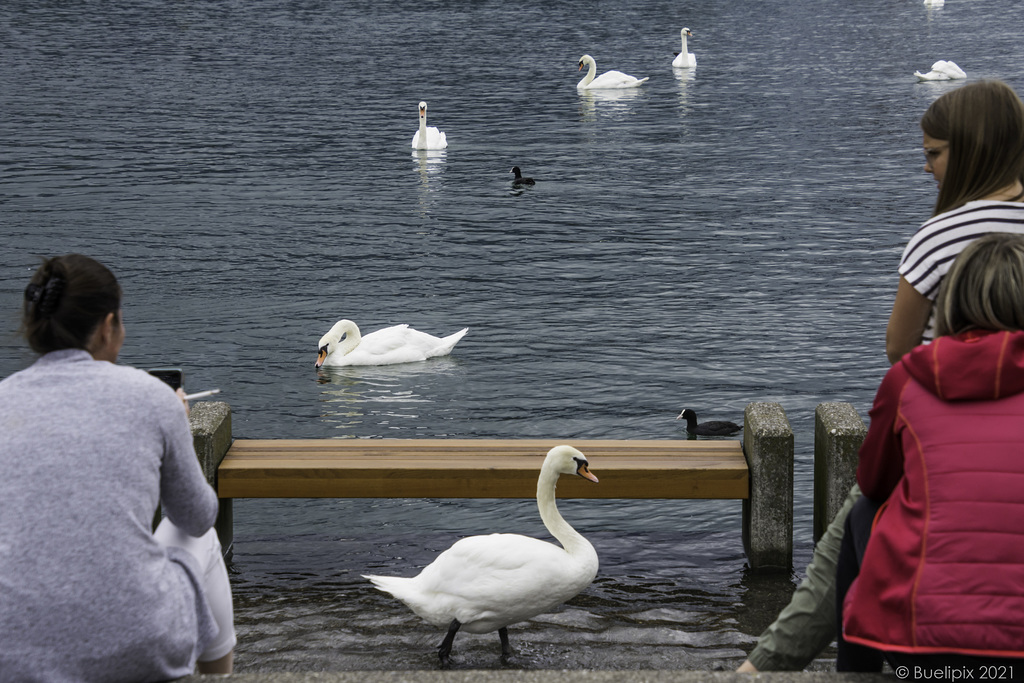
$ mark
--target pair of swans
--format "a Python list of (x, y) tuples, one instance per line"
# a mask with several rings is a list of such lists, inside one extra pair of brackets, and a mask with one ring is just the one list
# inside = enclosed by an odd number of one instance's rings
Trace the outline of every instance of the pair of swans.
[(427, 127), (426, 122), (427, 103), (424, 101), (420, 101), (418, 106), (419, 112), (419, 127), (412, 139), (411, 145), (413, 149), (422, 150), (442, 150), (447, 148), (446, 134), (442, 132), (436, 127)]
[(415, 362), (448, 355), (457, 343), (467, 333), (468, 327), (442, 338), (418, 331), (404, 324), (389, 327), (361, 336), (358, 326), (350, 320), (344, 319), (339, 321), (319, 340), (316, 367), (326, 366), (376, 366)]
[[(576, 86), (579, 90), (635, 88), (647, 81), (649, 76), (640, 79), (616, 70), (612, 70), (597, 76), (596, 60), (587, 53), (580, 58), (578, 72), (586, 66), (589, 70)], [(412, 140), (413, 149), (432, 150), (441, 150), (447, 147), (446, 135), (437, 128), (426, 126), (426, 117), (427, 103), (423, 100), (419, 104), (419, 128)], [(696, 68), (696, 58), (693, 53), (688, 52), (687, 39), (693, 35), (689, 28), (683, 27), (681, 31), (681, 52), (677, 53), (672, 63), (675, 68)]]
[(543, 461), (537, 485), (537, 505), (544, 525), (561, 546), (523, 535), (503, 533), (467, 537), (458, 541), (413, 578), (365, 575), (377, 588), (398, 598), (420, 617), (435, 626), (449, 628), (439, 650), (441, 667), (447, 667), (454, 637), (460, 629), (472, 633), (499, 632), (503, 660), (511, 655), (506, 627), (546, 612), (577, 595), (593, 581), (598, 569), (598, 557), (591, 543), (562, 518), (555, 503), (555, 487), (560, 474), (577, 475), (596, 483), (599, 479), (589, 471), (589, 464), (583, 453), (567, 444), (551, 448)]
[[(585, 65), (588, 69), (587, 73), (577, 85), (578, 90), (635, 88), (647, 81), (649, 77), (645, 77), (640, 79), (616, 70), (609, 71), (597, 76), (596, 60), (587, 53), (580, 57), (578, 70), (582, 70)], [(689, 28), (685, 27), (681, 29), (681, 52), (677, 53), (672, 63), (673, 68), (696, 68), (696, 56), (688, 51), (687, 38), (693, 35)]]
[(914, 74), (919, 81), (952, 80), (964, 79), (968, 76), (955, 62), (944, 60), (939, 60), (932, 65), (931, 70), (927, 73), (922, 73), (916, 70)]

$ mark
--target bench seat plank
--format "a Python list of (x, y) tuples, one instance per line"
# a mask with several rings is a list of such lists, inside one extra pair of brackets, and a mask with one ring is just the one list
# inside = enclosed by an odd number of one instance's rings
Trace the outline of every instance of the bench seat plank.
[(223, 498), (272, 497), (407, 498), (534, 498), (540, 465), (549, 448), (566, 442), (584, 452), (601, 482), (597, 485), (576, 477), (561, 477), (558, 487), (559, 498), (748, 498), (750, 477), (739, 440), (692, 441), (688, 440), (422, 439), (312, 439), (304, 440), (234, 440), (218, 471), (218, 495)]

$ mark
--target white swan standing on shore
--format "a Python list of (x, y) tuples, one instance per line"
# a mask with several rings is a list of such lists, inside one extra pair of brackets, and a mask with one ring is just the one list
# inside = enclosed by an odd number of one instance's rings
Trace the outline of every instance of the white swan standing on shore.
[(441, 338), (410, 328), (405, 324), (384, 328), (363, 336), (354, 322), (344, 319), (339, 321), (319, 340), (316, 367), (326, 366), (372, 366), (397, 364), (421, 361), (431, 358), (448, 355), (456, 344), (467, 332), (467, 327), (446, 337)]
[(916, 70), (914, 74), (920, 81), (951, 80), (964, 79), (968, 77), (965, 72), (954, 62), (945, 60), (939, 60), (932, 65), (931, 70), (927, 73), (923, 74)]
[(428, 150), (442, 150), (447, 148), (446, 134), (442, 132), (436, 127), (426, 127), (426, 119), (427, 103), (424, 101), (420, 101), (418, 106), (419, 110), (419, 128), (412, 139), (411, 147), (415, 149)]
[(596, 70), (596, 62), (589, 54), (585, 54), (580, 58), (578, 71), (582, 70), (584, 66), (588, 66), (588, 72), (581, 81), (577, 84), (577, 88), (582, 90), (593, 89), (616, 89), (637, 87), (647, 81), (649, 77), (639, 79), (621, 72), (613, 70), (606, 72), (595, 78)]
[(441, 554), (415, 577), (408, 578), (365, 575), (375, 586), (401, 600), (420, 617), (436, 626), (449, 628), (439, 648), (440, 665), (447, 667), (453, 641), (460, 628), (471, 633), (487, 633), (497, 630), (501, 641), (503, 660), (511, 654), (506, 627), (548, 611), (577, 595), (591, 583), (598, 570), (598, 556), (590, 542), (576, 531), (559, 514), (555, 500), (556, 483), (561, 474), (576, 474), (596, 483), (599, 479), (589, 471), (589, 464), (583, 453), (567, 444), (551, 448), (543, 462), (537, 485), (537, 502), (542, 522), (561, 546), (524, 535), (500, 533), (463, 538)]
[(696, 59), (694, 54), (688, 52), (687, 37), (693, 35), (689, 28), (684, 27), (681, 31), (681, 52), (678, 53), (672, 63), (672, 66), (678, 68), (696, 68)]

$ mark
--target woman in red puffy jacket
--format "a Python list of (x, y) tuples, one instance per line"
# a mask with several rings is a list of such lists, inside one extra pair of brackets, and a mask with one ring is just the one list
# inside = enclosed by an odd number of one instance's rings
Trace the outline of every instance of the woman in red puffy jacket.
[(841, 628), (837, 669), (855, 671), (880, 671), (883, 653), (900, 674), (927, 676), (944, 667), (973, 667), (978, 679), (981, 666), (1001, 666), (1003, 677), (1024, 678), (1024, 646), (1024, 236), (996, 233), (976, 240), (961, 253), (943, 282), (936, 304), (937, 339), (910, 352), (894, 365), (883, 379), (870, 414), (870, 429), (861, 450), (857, 477), (864, 496), (849, 515), (837, 575), (837, 598)]

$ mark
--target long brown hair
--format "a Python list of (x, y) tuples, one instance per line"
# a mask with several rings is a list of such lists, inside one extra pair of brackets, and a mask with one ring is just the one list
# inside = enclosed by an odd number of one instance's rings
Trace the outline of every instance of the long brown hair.
[(932, 138), (949, 142), (949, 153), (946, 170), (936, 202), (934, 215), (958, 208), (966, 203), (992, 194), (1019, 180), (1024, 182), (1024, 103), (1010, 87), (1001, 81), (990, 80), (967, 84), (943, 95), (933, 102), (921, 119), (922, 132)]
[(119, 316), (122, 291), (116, 279), (109, 269), (93, 259), (78, 253), (46, 259), (33, 276), (25, 291), (22, 320), (22, 332), (32, 349), (41, 354), (68, 348), (85, 349), (92, 334), (109, 312)]
[(972, 242), (957, 257), (940, 286), (935, 305), (937, 336), (956, 334), (973, 329), (998, 330), (1024, 330), (1024, 235), (1009, 233), (991, 233)]

